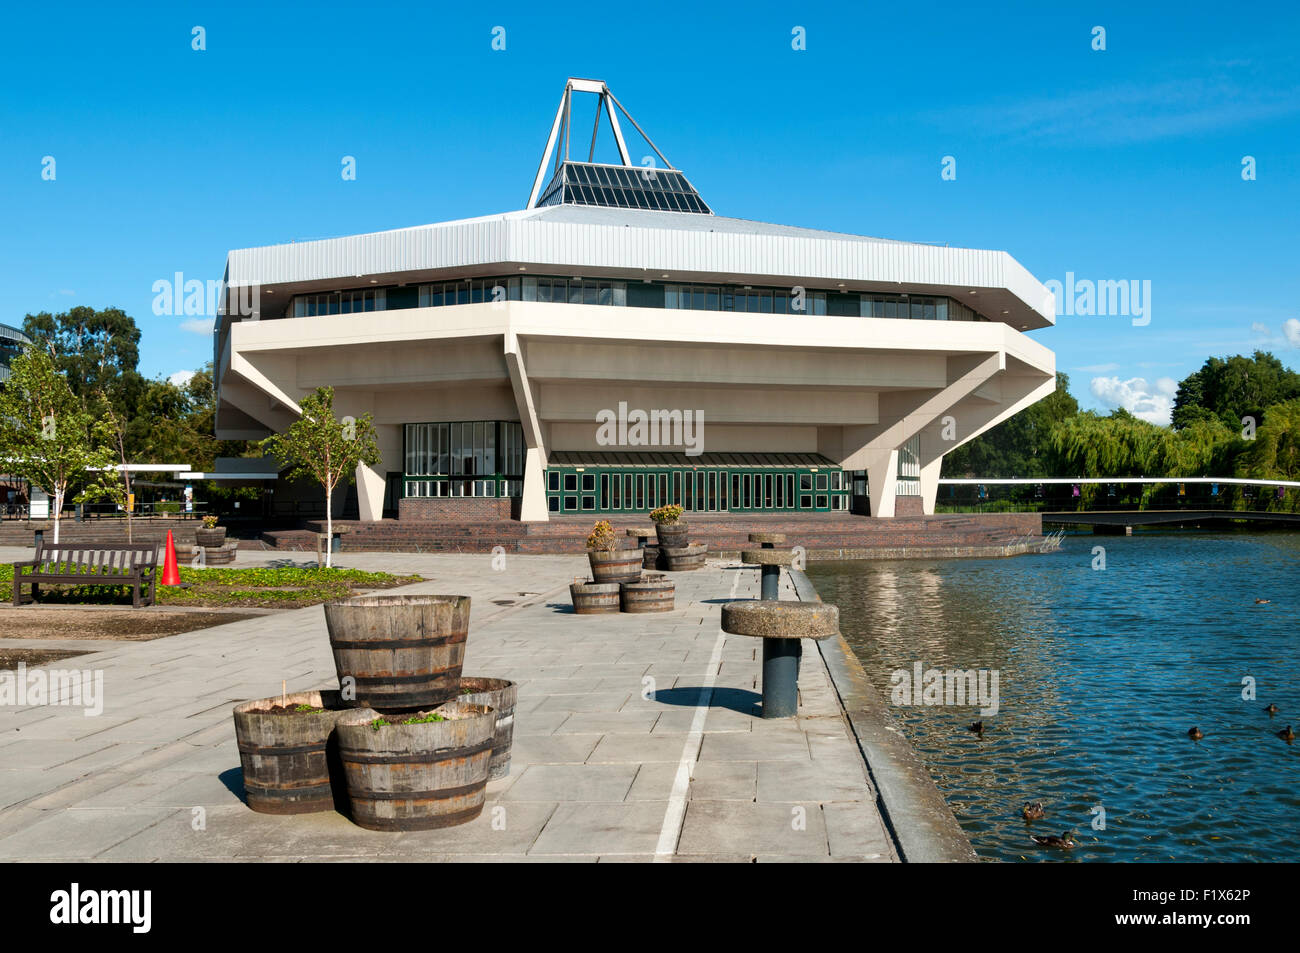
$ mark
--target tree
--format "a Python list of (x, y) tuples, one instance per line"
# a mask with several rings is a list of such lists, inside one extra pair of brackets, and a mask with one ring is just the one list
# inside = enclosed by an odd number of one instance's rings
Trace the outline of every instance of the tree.
[(86, 410), (71, 389), (66, 378), (57, 371), (49, 354), (32, 347), (12, 361), (10, 378), (0, 391), (0, 455), (6, 469), (51, 493), (54, 512), (54, 543), (59, 541), (61, 510), (70, 487), (87, 481), (99, 470), (114, 464), (109, 423)]
[[(103, 408), (103, 419), (108, 425), (108, 431), (112, 440), (112, 447), (121, 465), (120, 469), (111, 467), (98, 472), (95, 480), (87, 485), (83, 495), (87, 499), (107, 499), (121, 506), (125, 514), (127, 538), (128, 544), (133, 541), (132, 523), (133, 504), (130, 473), (126, 448), (126, 437), (127, 421), (115, 413), (109, 404)], [(101, 395), (102, 403), (108, 404), (106, 396)]]
[(1260, 425), (1252, 441), (1241, 441), (1247, 445), (1237, 460), (1237, 475), (1246, 478), (1284, 480), (1300, 480), (1300, 399), (1269, 406), (1264, 413), (1264, 423)]
[(1258, 426), (1261, 422), (1266, 407), (1300, 397), (1300, 375), (1286, 368), (1280, 360), (1269, 352), (1256, 351), (1250, 359), (1241, 355), (1225, 358), (1209, 358), (1202, 367), (1181, 382), (1176, 393), (1172, 422), (1176, 429), (1181, 429), (1195, 421), (1212, 415), (1234, 430), (1242, 429), (1242, 417), (1253, 416)]
[(140, 332), (133, 318), (117, 308), (99, 310), (86, 306), (77, 306), (66, 312), (55, 314), (47, 312), (26, 315), (23, 329), (36, 347), (49, 355), (56, 370), (63, 373), (73, 394), (87, 407), (101, 392), (106, 393), (119, 415), (129, 417), (144, 383), (138, 371)]
[[(290, 468), (289, 478), (308, 477), (321, 484), (326, 495), (326, 535), (332, 542), (332, 494), (341, 481), (354, 482), (357, 465), (375, 465), (381, 458), (371, 414), (366, 414), (359, 418), (336, 418), (333, 406), (333, 388), (322, 387), (300, 400), (301, 416), (282, 434), (273, 435), (261, 442), (264, 449)], [(326, 567), (332, 566), (332, 546), (326, 545)]]

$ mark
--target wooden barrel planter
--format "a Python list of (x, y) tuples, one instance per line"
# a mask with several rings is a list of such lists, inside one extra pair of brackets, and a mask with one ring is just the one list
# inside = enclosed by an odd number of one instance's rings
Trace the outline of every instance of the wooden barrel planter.
[(227, 531), (226, 527), (216, 527), (212, 528), (195, 528), (196, 545), (206, 548), (218, 548), (224, 545)]
[(704, 567), (707, 550), (707, 544), (696, 543), (680, 548), (666, 548), (660, 551), (664, 557), (667, 571), (673, 572), (698, 570)]
[(617, 583), (636, 580), (640, 576), (643, 560), (642, 551), (638, 547), (622, 550), (606, 551), (588, 550), (593, 581), (597, 583)]
[(494, 780), (508, 775), (517, 697), (517, 686), (515, 682), (503, 679), (476, 677), (462, 677), (460, 684), (460, 694), (457, 700), (460, 704), (481, 705), (494, 709), (496, 717), (488, 780)]
[[(235, 707), (233, 713), (247, 804), (255, 812), (280, 815), (310, 813), (336, 809), (336, 801), (331, 786), (331, 766), (340, 791), (342, 783), (336, 748), (331, 738), (336, 722), (344, 714), (338, 692), (318, 692), (312, 691), (251, 701)], [(312, 710), (297, 711), (301, 705)]]
[(475, 819), (483, 809), (497, 713), (488, 706), (452, 702), (436, 709), (445, 720), (412, 724), (399, 723), (428, 713), (383, 716), (388, 725), (373, 726), (380, 714), (372, 710), (352, 710), (339, 718), (336, 729), (354, 822), (365, 829), (385, 831), (425, 830), (453, 826)]
[(688, 545), (687, 535), (689, 528), (685, 520), (680, 520), (675, 523), (662, 523), (656, 524), (656, 532), (660, 550), (684, 548)]
[(648, 544), (642, 551), (643, 555), (642, 568), (648, 570), (653, 570), (661, 568), (660, 563), (660, 548), (658, 545)]
[(652, 613), (673, 611), (676, 585), (663, 575), (656, 573), (645, 573), (638, 582), (621, 584), (621, 608), (624, 613)]
[(620, 602), (620, 583), (600, 583), (576, 580), (569, 586), (575, 614), (606, 614), (619, 612)]
[(382, 709), (431, 708), (457, 697), (468, 631), (471, 599), (464, 595), (396, 595), (392, 596), (360, 596), (325, 604), (325, 613), (329, 636), (341, 687), (347, 690), (349, 678), (354, 680), (355, 697), (346, 702), (350, 706)]

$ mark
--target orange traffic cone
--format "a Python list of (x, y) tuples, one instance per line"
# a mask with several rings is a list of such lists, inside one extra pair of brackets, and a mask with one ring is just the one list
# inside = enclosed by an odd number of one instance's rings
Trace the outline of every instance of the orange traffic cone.
[(164, 566), (160, 585), (169, 586), (177, 586), (181, 585), (179, 574), (175, 546), (172, 532), (169, 528), (167, 533)]

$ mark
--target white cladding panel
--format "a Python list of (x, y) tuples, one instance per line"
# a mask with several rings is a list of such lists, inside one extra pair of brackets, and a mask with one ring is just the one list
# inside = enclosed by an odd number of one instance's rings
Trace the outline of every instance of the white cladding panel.
[(543, 210), (362, 235), (232, 251), (227, 259), (230, 285), (265, 285), (509, 263), (554, 266), (576, 274), (593, 267), (664, 273), (707, 273), (719, 276), (765, 276), (838, 281), (877, 282), (1007, 289), (1050, 321), (1055, 317), (1046, 288), (1005, 252), (904, 243), (807, 231), (807, 235), (789, 234), (798, 230), (747, 223), (748, 230), (726, 228), (720, 218), (715, 232), (701, 228), (712, 216), (695, 216), (692, 228), (548, 221)]

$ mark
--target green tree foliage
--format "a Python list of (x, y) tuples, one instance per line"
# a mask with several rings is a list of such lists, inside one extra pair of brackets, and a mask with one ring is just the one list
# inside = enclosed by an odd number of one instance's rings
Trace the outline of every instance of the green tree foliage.
[(1056, 424), (1074, 417), (1078, 412), (1078, 402), (1069, 392), (1069, 379), (1067, 374), (1058, 371), (1056, 389), (1052, 394), (980, 436), (957, 448), (945, 456), (942, 471), (943, 477), (980, 477), (997, 478), (1051, 476), (1055, 472), (1049, 437)]
[(1300, 398), (1269, 406), (1264, 413), (1264, 422), (1258, 427), (1254, 440), (1242, 441), (1246, 446), (1236, 460), (1236, 475), (1246, 478), (1295, 480), (1300, 474)]
[[(333, 388), (320, 387), (299, 402), (302, 414), (283, 434), (274, 435), (261, 442), (263, 448), (289, 468), (289, 478), (310, 478), (324, 487), (326, 501), (326, 535), (332, 538), (332, 496), (336, 487), (344, 480), (349, 484), (355, 480), (355, 469), (360, 464), (375, 465), (381, 458), (371, 414), (366, 414), (359, 418), (336, 418), (333, 406)], [(331, 547), (326, 546), (326, 566), (332, 566)]]
[(86, 306), (78, 306), (56, 315), (48, 312), (26, 315), (23, 328), (36, 347), (48, 354), (57, 370), (64, 374), (72, 392), (88, 409), (100, 394), (105, 394), (118, 414), (128, 416), (145, 383), (138, 372), (140, 332), (133, 318), (118, 308), (99, 310)]
[(182, 387), (161, 379), (146, 379), (137, 372), (141, 334), (133, 318), (116, 307), (100, 310), (80, 305), (58, 315), (47, 312), (26, 315), (23, 327), (35, 347), (49, 356), (56, 370), (63, 374), (73, 395), (95, 416), (116, 417), (123, 426), (122, 441), (126, 457), (134, 463), (189, 463), (197, 469), (211, 469), (216, 456), (242, 456), (248, 452), (246, 441), (218, 441), (214, 435), (216, 396), (210, 363)]
[(1176, 394), (1172, 420), (1174, 428), (1180, 430), (1199, 420), (1215, 418), (1234, 430), (1242, 430), (1242, 417), (1253, 416), (1259, 424), (1267, 407), (1300, 397), (1300, 375), (1288, 369), (1272, 353), (1257, 351), (1249, 358), (1239, 355), (1227, 358), (1209, 358), (1201, 368), (1182, 381)]
[(1147, 422), (1121, 410), (1104, 417), (1091, 412), (1080, 413), (1055, 425), (1049, 438), (1060, 476), (1100, 477), (1145, 476), (1188, 476), (1209, 475), (1227, 459), (1239, 437), (1219, 421), (1200, 421), (1179, 432)]
[(11, 363), (11, 377), (0, 391), (0, 458), (6, 471), (24, 478), (50, 494), (54, 523), (54, 542), (58, 542), (62, 506), (70, 488), (96, 479), (98, 470), (115, 465), (110, 422), (87, 411), (64, 375), (57, 370), (49, 354), (32, 346)]

